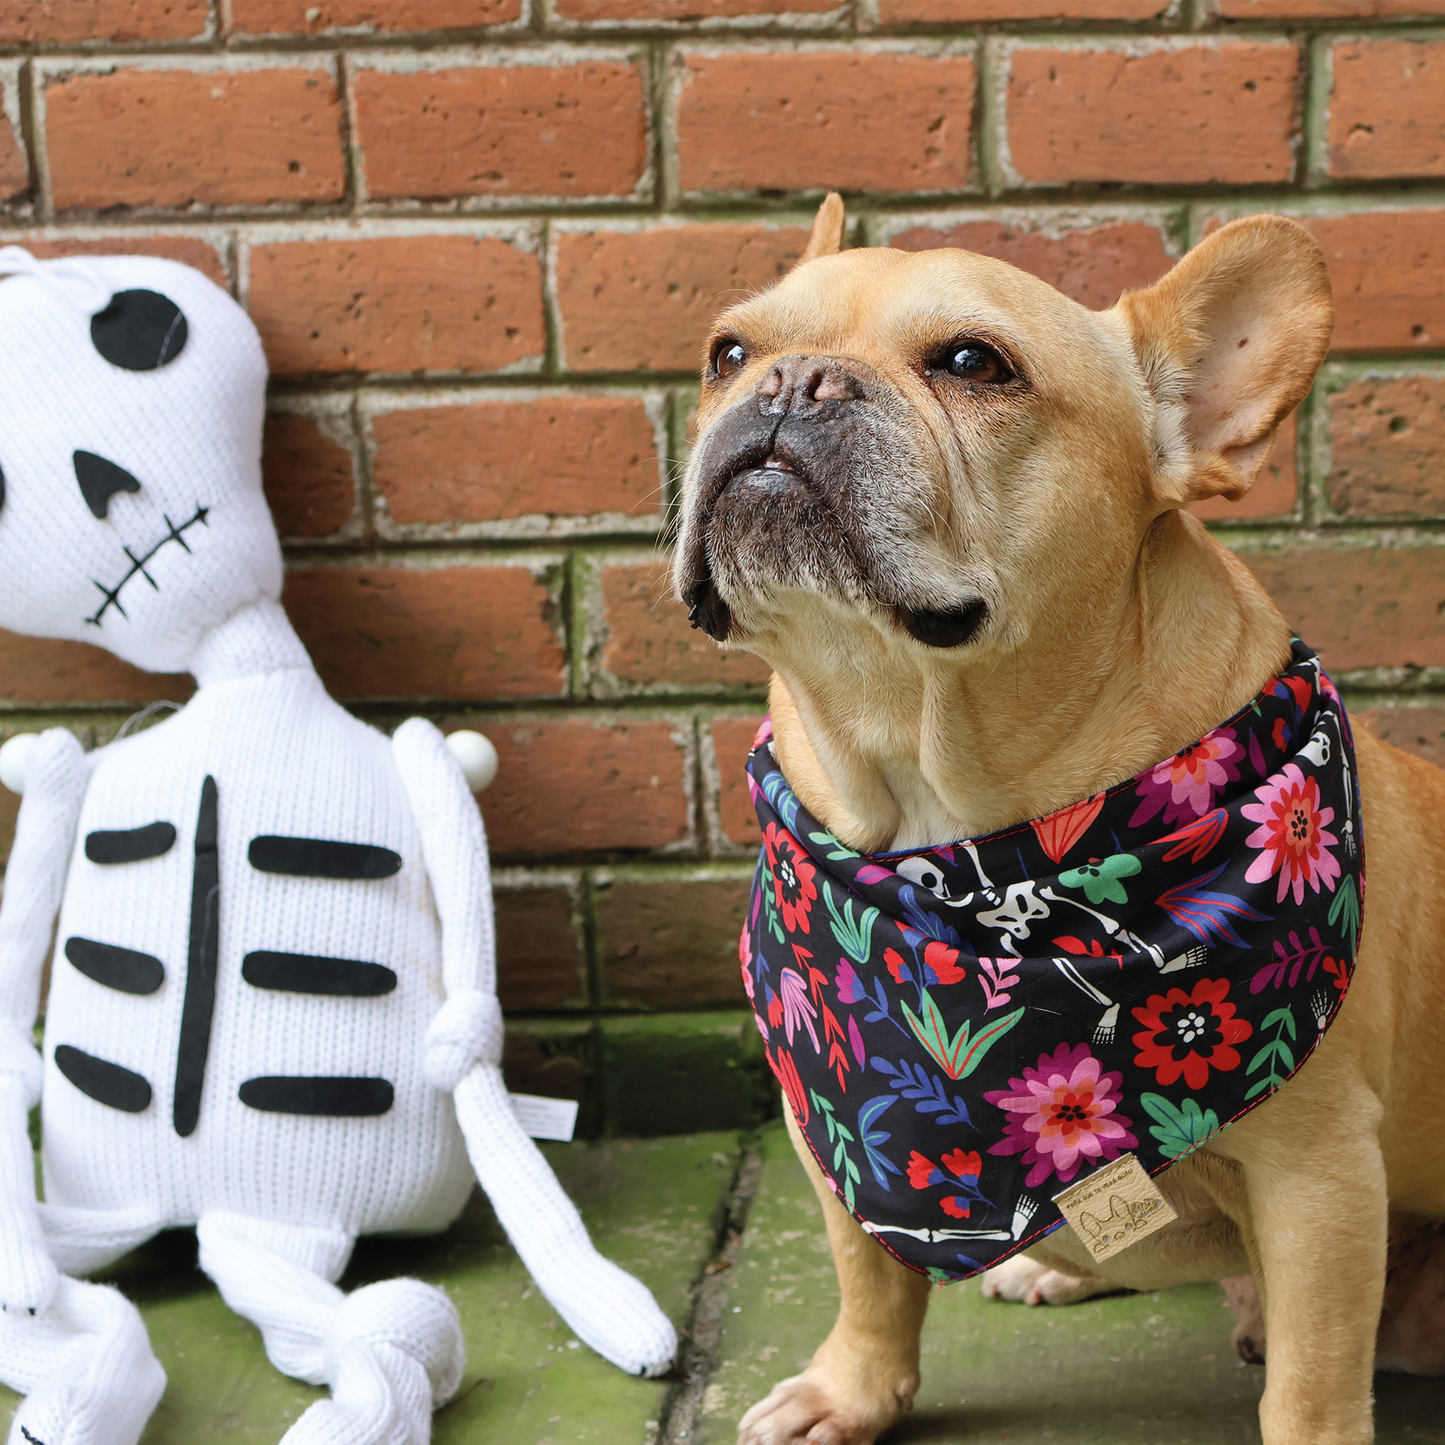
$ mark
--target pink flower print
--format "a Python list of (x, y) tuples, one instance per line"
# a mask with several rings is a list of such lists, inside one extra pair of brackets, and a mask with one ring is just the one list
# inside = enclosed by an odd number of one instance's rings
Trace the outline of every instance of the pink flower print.
[(835, 984), (840, 1002), (846, 1004), (857, 1003), (865, 997), (865, 990), (854, 968), (848, 960), (840, 958), (835, 975)]
[(1339, 863), (1328, 850), (1340, 840), (1325, 829), (1334, 819), (1334, 808), (1321, 808), (1317, 781), (1312, 777), (1306, 778), (1296, 763), (1289, 763), (1254, 792), (1259, 801), (1240, 808), (1244, 818), (1261, 825), (1245, 840), (1246, 846), (1262, 850), (1246, 872), (1246, 882), (1261, 883), (1279, 874), (1277, 903), (1292, 889), (1295, 903), (1302, 903), (1306, 883), (1317, 894), (1323, 884), (1332, 893), (1340, 876)]
[(1141, 777), (1136, 792), (1142, 800), (1127, 825), (1131, 828), (1139, 826), (1163, 810), (1162, 823), (1169, 824), (1193, 821), (1213, 809), (1216, 792), (1227, 784), (1238, 780), (1243, 752), (1231, 729), (1218, 729), (1156, 766)]
[(808, 995), (807, 985), (802, 976), (795, 970), (786, 967), (781, 970), (779, 985), (788, 1046), (792, 1046), (795, 1032), (800, 1024), (805, 1028), (816, 1053), (820, 1051), (820, 1045), (812, 1023), (818, 1014)]
[(1139, 1142), (1129, 1130), (1131, 1120), (1117, 1113), (1121, 1073), (1103, 1071), (1087, 1046), (1061, 1044), (1053, 1054), (1041, 1055), (1036, 1069), (1024, 1068), (1022, 1079), (1009, 1079), (1010, 1089), (984, 1092), (983, 1099), (1008, 1113), (1005, 1137), (988, 1150), (994, 1155), (1021, 1154), (1030, 1168), (1025, 1187), (1034, 1188), (1054, 1173), (1063, 1184), (1072, 1181), (1085, 1161), (1111, 1161)]

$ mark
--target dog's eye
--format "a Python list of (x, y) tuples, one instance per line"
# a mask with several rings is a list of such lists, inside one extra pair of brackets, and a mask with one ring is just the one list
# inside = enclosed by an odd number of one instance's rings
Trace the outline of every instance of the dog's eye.
[(735, 339), (726, 337), (719, 340), (714, 347), (712, 364), (715, 375), (720, 378), (725, 378), (734, 374), (743, 368), (747, 361), (747, 353), (742, 344)]
[(957, 378), (972, 382), (998, 384), (1012, 379), (1013, 374), (998, 355), (990, 347), (970, 342), (948, 348), (947, 354), (940, 369)]

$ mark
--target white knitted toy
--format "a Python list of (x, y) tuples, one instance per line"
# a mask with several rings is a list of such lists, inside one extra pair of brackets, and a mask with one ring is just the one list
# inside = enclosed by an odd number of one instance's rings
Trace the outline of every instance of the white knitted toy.
[[(162, 259), (123, 257), (39, 262), (13, 246), (0, 257), (0, 614), (0, 626), (34, 636), (92, 641), (144, 669), (193, 672), (199, 691), (176, 716), (87, 755), (63, 728), (6, 744), (0, 774), (24, 791), (0, 915), (0, 1379), (22, 1394), (11, 1445), (134, 1445), (165, 1386), (136, 1309), (113, 1289), (80, 1281), (163, 1228), (195, 1224), (202, 1263), (231, 1307), (260, 1326), (270, 1360), (285, 1373), (332, 1389), (285, 1434), (286, 1445), (421, 1445), (464, 1368), (457, 1314), (442, 1292), (411, 1279), (342, 1292), (336, 1286), (358, 1234), (439, 1231), (458, 1214), (477, 1176), (539, 1288), (580, 1338), (628, 1372), (656, 1375), (672, 1360), (676, 1336), (646, 1288), (595, 1252), (576, 1211), (513, 1113), (502, 1081), (490, 882), (484, 828), (462, 768), (431, 723), (411, 718), (388, 740), (330, 700), (278, 603), (282, 560), (258, 472), (266, 364), (256, 332), (239, 306), (197, 271)], [(26, 1118), (42, 1098), (44, 1202), (37, 1204)], [(58, 909), (42, 1063), (30, 1041)], [(472, 734), (468, 762), (485, 770), (485, 743)]]

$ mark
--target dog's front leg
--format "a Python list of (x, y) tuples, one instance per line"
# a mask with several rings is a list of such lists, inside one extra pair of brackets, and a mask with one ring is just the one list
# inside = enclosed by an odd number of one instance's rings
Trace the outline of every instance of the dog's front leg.
[[(1374, 1439), (1372, 1387), (1376, 1335), (1385, 1283), (1388, 1213), (1385, 1168), (1372, 1120), (1378, 1109), (1373, 1100), (1326, 1099), (1291, 1085), (1267, 1107), (1281, 1112), (1256, 1129), (1243, 1120), (1224, 1145), (1244, 1167), (1254, 1243), (1262, 1276), (1267, 1340), (1266, 1387), (1260, 1410), (1264, 1445), (1367, 1445)], [(1282, 1147), (1283, 1139), (1310, 1140), (1303, 1149)]]
[(834, 1327), (803, 1374), (781, 1382), (741, 1420), (738, 1445), (869, 1445), (910, 1407), (919, 1383), (919, 1339), (931, 1287), (927, 1279), (899, 1263), (858, 1225), (825, 1182), (789, 1110), (785, 1109), (790, 1135), (822, 1206), (841, 1289), (840, 1311)]

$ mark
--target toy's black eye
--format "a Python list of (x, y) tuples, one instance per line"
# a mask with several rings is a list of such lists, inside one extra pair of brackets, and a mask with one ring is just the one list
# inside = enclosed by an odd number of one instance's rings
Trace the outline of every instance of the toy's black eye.
[(184, 313), (166, 297), (150, 290), (134, 289), (116, 293), (105, 308), (91, 318), (91, 335), (94, 346), (101, 356), (113, 364), (129, 371), (150, 371), (162, 367), (179, 355), (187, 340), (188, 328)]
[(967, 342), (948, 347), (935, 369), (944, 371), (953, 376), (970, 382), (998, 384), (1011, 380), (1014, 374), (995, 351), (979, 343)]
[(746, 351), (742, 344), (735, 339), (724, 337), (715, 344), (713, 355), (713, 371), (720, 378), (725, 378), (734, 374), (745, 366), (748, 358)]

